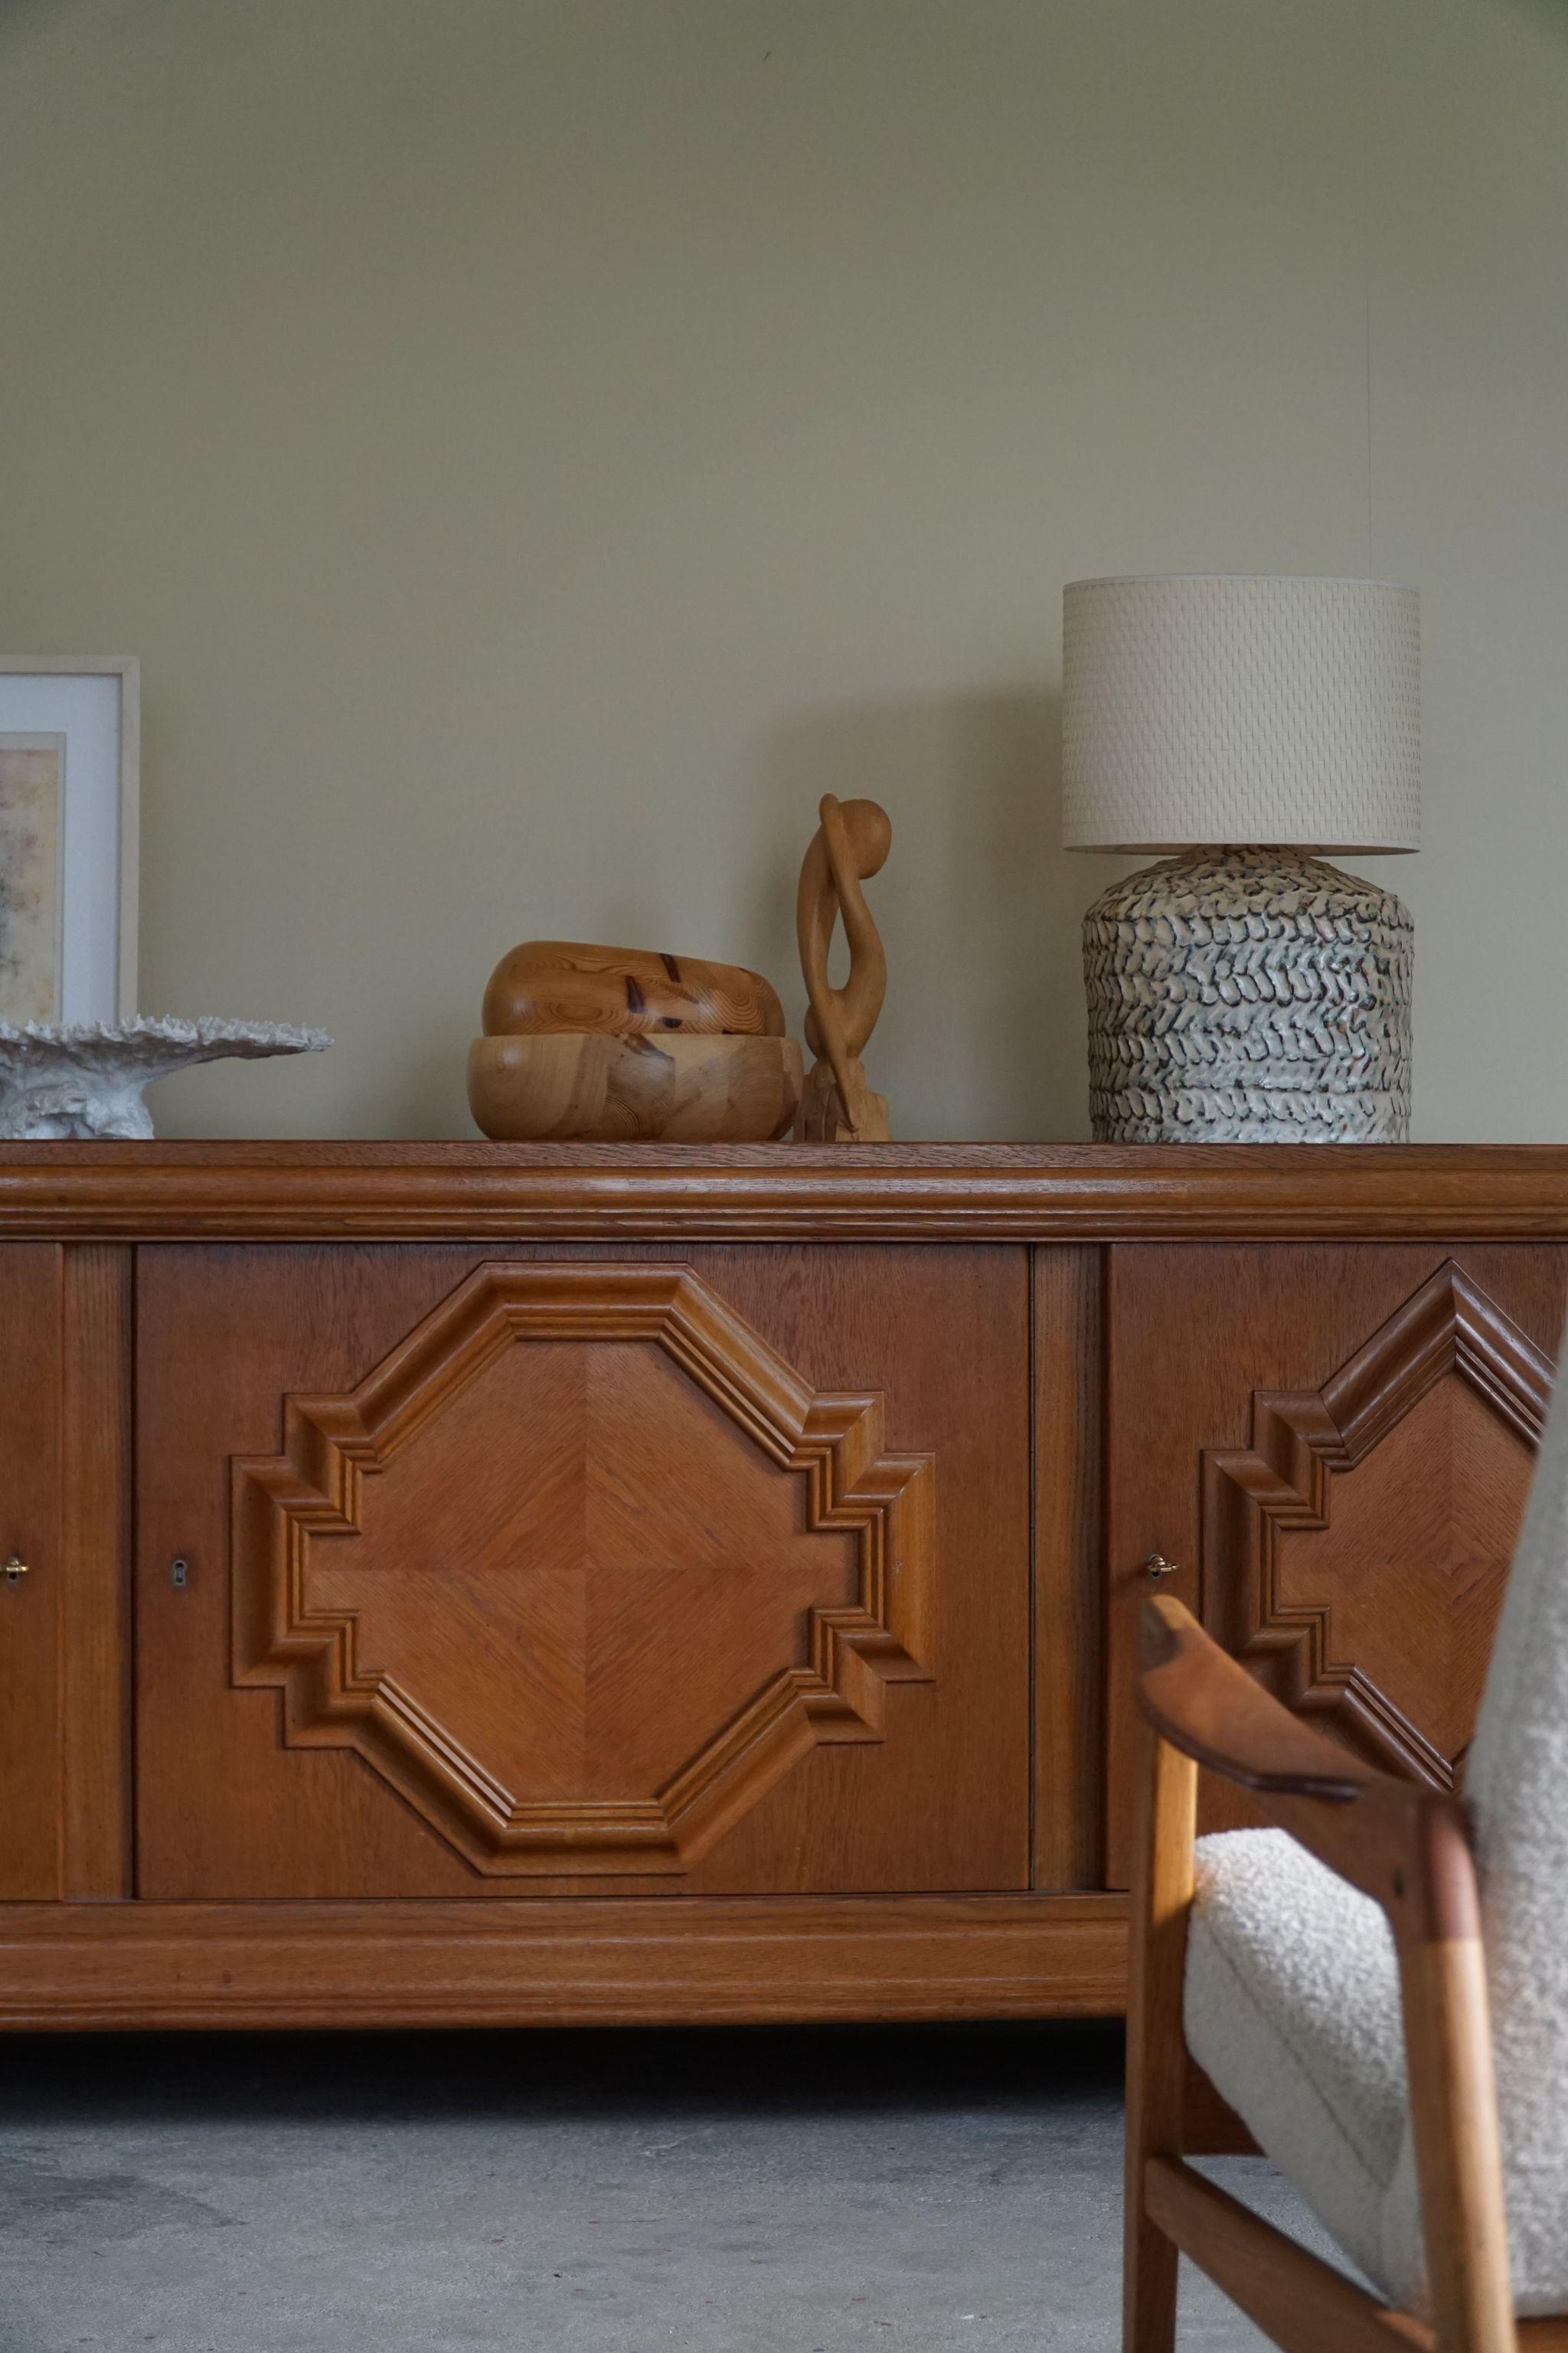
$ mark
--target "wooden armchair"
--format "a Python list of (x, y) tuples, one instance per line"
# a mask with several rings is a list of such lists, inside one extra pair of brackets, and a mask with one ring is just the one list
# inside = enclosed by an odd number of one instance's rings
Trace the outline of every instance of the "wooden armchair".
[[(1171, 2353), (1179, 2252), (1191, 2256), (1279, 2346), (1307, 2353), (1423, 2348), (1436, 2353), (1567, 2349), (1568, 2280), (1568, 1421), (1560, 1413), (1542, 1461), (1507, 1601), (1471, 1762), (1467, 1804), (1367, 1767), (1279, 1704), (1173, 1600), (1149, 1602), (1140, 1696), (1146, 1726), (1135, 1881), (1129, 2017), (1124, 2353)], [(1379, 2293), (1373, 2295), (1259, 2219), (1186, 2163), (1186, 2156), (1259, 2147), (1281, 2168)], [(1265, 1794), (1279, 1828), (1194, 1839), (1200, 1767)], [(1489, 2025), (1489, 1973), (1500, 2031)]]

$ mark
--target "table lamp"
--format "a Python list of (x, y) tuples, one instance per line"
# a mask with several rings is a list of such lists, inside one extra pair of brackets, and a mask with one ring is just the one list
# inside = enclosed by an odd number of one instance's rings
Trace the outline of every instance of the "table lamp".
[(1409, 1134), (1412, 920), (1399, 899), (1323, 861), (1318, 852), (1414, 851), (1419, 836), (1419, 607), (1415, 590), (1382, 582), (1302, 577), (1174, 575), (1073, 581), (1064, 590), (1063, 841), (1068, 849), (1175, 853), (1110, 887), (1089, 912), (1084, 927), (1092, 1133), (1097, 1142), (1404, 1142)]

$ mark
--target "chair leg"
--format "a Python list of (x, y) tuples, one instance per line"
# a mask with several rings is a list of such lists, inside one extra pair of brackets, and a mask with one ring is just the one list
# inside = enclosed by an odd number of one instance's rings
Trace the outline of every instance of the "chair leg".
[(1515, 2353), (1518, 2340), (1513, 2315), (1483, 1951), (1477, 1924), (1467, 1933), (1436, 1934), (1405, 1945), (1401, 1958), (1414, 2141), (1437, 2353)]
[(1127, 2052), (1123, 2353), (1173, 2353), (1179, 2251), (1148, 2216), (1144, 2172), (1150, 2157), (1180, 2157), (1187, 2063), (1182, 2013), (1187, 1916), (1193, 1888), (1197, 1767), (1145, 1725), (1138, 1781), (1138, 1817), (1130, 1936)]

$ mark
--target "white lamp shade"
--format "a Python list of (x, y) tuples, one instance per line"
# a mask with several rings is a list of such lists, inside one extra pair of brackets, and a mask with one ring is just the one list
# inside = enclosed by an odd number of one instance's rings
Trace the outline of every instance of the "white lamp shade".
[(1303, 577), (1176, 575), (1073, 581), (1064, 589), (1063, 839), (1067, 848), (1170, 851), (1194, 845), (1285, 845), (1332, 851), (1412, 850), (1419, 847), (1419, 604), (1415, 589), (1380, 582)]

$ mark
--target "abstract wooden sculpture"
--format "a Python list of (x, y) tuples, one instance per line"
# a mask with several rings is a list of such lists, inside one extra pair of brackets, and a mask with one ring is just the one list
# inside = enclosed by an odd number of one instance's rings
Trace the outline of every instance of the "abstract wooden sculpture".
[(761, 1142), (783, 1137), (792, 1126), (801, 1092), (801, 1050), (787, 1036), (780, 999), (764, 977), (742, 968), (651, 952), (552, 941), (524, 943), (500, 960), (485, 992), (482, 1035), (472, 1043), (468, 1069), (469, 1104), (478, 1126), (495, 1140)]
[[(886, 812), (873, 801), (858, 799), (841, 803), (830, 793), (820, 803), (820, 825), (803, 862), (797, 899), (797, 939), (810, 1006), (805, 1023), (806, 1042), (818, 1058), (806, 1080), (796, 1132), (799, 1141), (879, 1142), (889, 1139), (887, 1101), (868, 1088), (860, 1058), (883, 1006), (888, 971), (881, 942), (860, 886), (881, 869), (890, 846), (891, 829)], [(835, 989), (828, 981), (827, 961), (836, 919), (842, 916), (851, 966), (846, 986)]]

